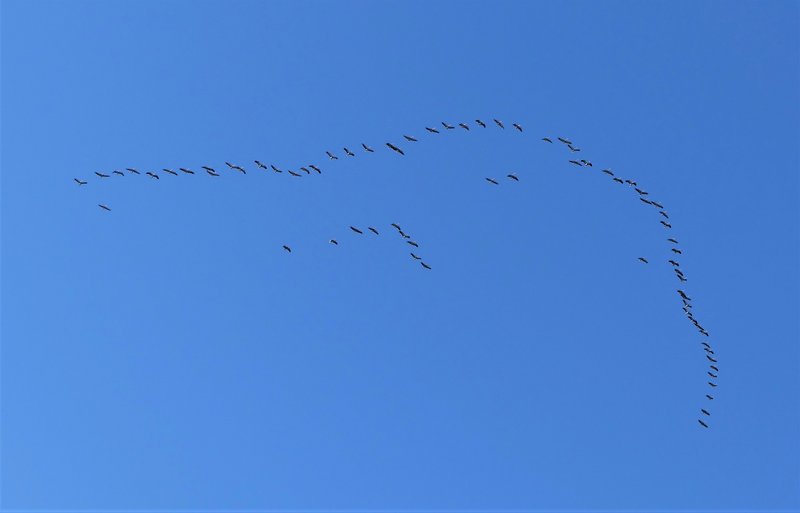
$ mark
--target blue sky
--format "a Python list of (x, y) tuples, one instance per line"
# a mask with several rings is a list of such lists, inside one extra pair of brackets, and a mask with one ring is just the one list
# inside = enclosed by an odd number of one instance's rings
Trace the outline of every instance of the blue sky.
[[(798, 2), (113, 2), (4, 0), (2, 8), (2, 506), (3, 510), (332, 510), (797, 510), (800, 506), (799, 202), (800, 80)], [(702, 338), (682, 314), (666, 236), (678, 238), (687, 292), (721, 362), (708, 430), (696, 423), (708, 389)], [(599, 172), (606, 167), (641, 184), (669, 213), (672, 230), (629, 189)], [(542, 143), (543, 137), (569, 136), (594, 167), (573, 167), (563, 145)], [(289, 170), (316, 163), (323, 174), (297, 178), (256, 168), (255, 159)], [(431, 271), (413, 260), (393, 221), (412, 236)], [(97, 178), (94, 173), (129, 167), (162, 175)], [(435, 134), (423, 130), (444, 121), (472, 126)], [(476, 127), (474, 118), (504, 120), (507, 129)], [(363, 141), (377, 151), (346, 158), (341, 147), (357, 150)], [(187, 166), (199, 174), (172, 176), (159, 170)], [(381, 235), (352, 233), (349, 226), (376, 227)], [(203, 164), (220, 170), (220, 178), (201, 174)], [(226, 168), (225, 161), (242, 164), (247, 175)], [(405, 157), (389, 151), (386, 141), (404, 148)]]

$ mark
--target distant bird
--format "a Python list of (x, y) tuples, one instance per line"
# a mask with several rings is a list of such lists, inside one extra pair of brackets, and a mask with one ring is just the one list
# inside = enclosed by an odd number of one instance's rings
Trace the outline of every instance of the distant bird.
[(718, 385), (714, 383), (709, 381), (710, 382), (707, 382), (710, 386), (716, 388)]
[(287, 170), (288, 173), (293, 176), (297, 177), (301, 177), (302, 175), (291, 170)]
[(111, 209), (107, 206), (103, 204), (98, 204), (99, 207), (107, 211), (111, 211)]
[(212, 170), (206, 169), (206, 171), (209, 175), (214, 176), (220, 176), (220, 175)]
[(454, 129), (455, 127), (444, 122), (441, 122), (442, 125), (447, 129)]
[(217, 171), (213, 168), (206, 166), (201, 166), (202, 168), (203, 169), (210, 172), (215, 172)]
[(118, 170), (115, 170), (111, 172), (114, 174), (118, 174), (116, 175), (124, 176), (124, 172), (123, 174), (122, 172)]
[(348, 156), (355, 156), (355, 154), (345, 147), (346, 148), (343, 148), (345, 152)]
[(283, 249), (290, 253), (292, 252), (292, 250), (289, 246), (285, 245), (282, 245)]
[(671, 224), (668, 223), (664, 221), (661, 221), (659, 222), (667, 228), (671, 228)]
[(713, 400), (714, 399), (713, 396), (712, 396), (708, 394), (706, 394), (706, 396), (709, 400)]
[(671, 260), (668, 260), (669, 263), (676, 267), (679, 267), (680, 264), (679, 263), (675, 261), (670, 259)]
[(571, 145), (572, 143), (573, 142), (569, 140), (561, 137), (557, 137), (557, 139), (561, 142), (565, 144)]
[(717, 377), (718, 379), (718, 375), (714, 374), (709, 371), (706, 373), (711, 377), (716, 379)]
[(610, 176), (614, 176), (614, 174), (611, 170), (607, 169), (603, 169), (602, 172), (608, 174)]
[(711, 356), (707, 355), (706, 354), (706, 358), (710, 361), (714, 363), (717, 363), (717, 360), (713, 359)]
[(329, 151), (326, 151), (327, 156), (328, 154), (329, 159), (334, 160), (338, 160), (338, 157), (334, 155)]
[(146, 174), (156, 179), (160, 179), (160, 177), (156, 174), (152, 172), (147, 172)]
[(479, 125), (484, 128), (486, 128), (486, 124), (482, 121), (480, 119), (476, 119), (475, 122)]
[(517, 123), (512, 123), (512, 126), (518, 130), (518, 131), (522, 132), (523, 130), (521, 126)]
[(671, 238), (666, 239), (670, 242), (675, 243), (677, 244), (678, 242), (676, 239), (672, 238)]
[(352, 226), (350, 226), (350, 229), (356, 233), (361, 234), (363, 234), (363, 232), (359, 229)]
[(669, 219), (669, 217), (666, 212), (665, 213), (662, 209), (661, 211), (660, 209), (659, 214), (668, 219)]
[(406, 242), (411, 245), (415, 247), (419, 247), (418, 243), (417, 243), (413, 241), (407, 240)]
[(644, 198), (640, 197), (639, 200), (647, 204), (651, 204), (652, 203), (648, 200)]
[(551, 138), (546, 137), (544, 137), (540, 140), (550, 143), (554, 142), (550, 139)]
[(508, 174), (507, 177), (515, 181), (519, 181), (519, 179), (515, 174), (511, 173), (512, 174)]
[(81, 181), (80, 179), (74, 178), (74, 181), (79, 185), (85, 185), (89, 182), (85, 181)]
[(329, 243), (336, 245), (338, 245), (338, 241), (334, 240), (336, 239), (331, 239), (330, 238)]
[(364, 143), (362, 143), (362, 147), (368, 152), (373, 152), (375, 151)]
[(173, 175), (177, 176), (179, 174), (174, 171), (173, 170), (164, 168), (163, 171), (164, 171)]
[(459, 123), (459, 126), (465, 129), (465, 130), (469, 130), (469, 126), (464, 123)]
[(593, 165), (590, 161), (583, 159), (581, 159), (581, 162), (585, 165), (591, 167), (593, 167)]
[(649, 193), (645, 191), (635, 187), (635, 191), (639, 194), (643, 196), (648, 195), (649, 195)]
[(187, 174), (195, 174), (194, 171), (193, 171), (189, 169), (180, 167), (179, 170)]
[(497, 119), (493, 119), (493, 120), (500, 128), (504, 128), (504, 127), (503, 123), (499, 120)]
[(485, 179), (489, 182), (493, 184), (498, 185), (498, 182), (490, 178), (486, 177)]
[(706, 423), (699, 419), (698, 418), (698, 422), (704, 427), (707, 428), (709, 427)]
[(258, 167), (263, 169), (267, 169), (269, 168), (258, 160), (253, 161), (256, 163)]
[(401, 149), (394, 145), (390, 143), (386, 143), (387, 146), (391, 149), (402, 155), (404, 155), (404, 153)]
[(412, 142), (416, 142), (419, 141), (415, 138), (404, 134), (403, 137), (407, 140)]
[(719, 373), (719, 369), (716, 366), (712, 365), (708, 366)]
[(569, 162), (574, 164), (578, 166), (581, 166), (584, 165), (579, 162), (575, 160), (569, 160)]
[(706, 342), (702, 342), (700, 343), (706, 347), (710, 348), (711, 346)]
[(703, 409), (701, 409), (701, 412), (708, 416), (712, 415), (707, 411), (708, 410)]
[(321, 169), (316, 166), (312, 164), (310, 164), (309, 167), (314, 170), (319, 174), (321, 174)]
[(241, 172), (244, 174), (246, 174), (246, 173), (245, 169), (238, 165), (235, 165), (228, 162), (226, 162), (224, 163), (230, 167), (230, 168)]
[(682, 298), (688, 301), (691, 301), (691, 298), (688, 297), (685, 293), (685, 292), (679, 289), (677, 291)]
[(682, 251), (676, 248), (671, 248), (671, 252), (672, 251), (677, 254), (682, 254)]
[(432, 268), (429, 265), (424, 262), (420, 261), (422, 262), (420, 262), (423, 267), (430, 270)]
[(139, 171), (133, 168), (126, 168), (126, 170), (135, 174), (139, 175), (140, 173)]
[(278, 168), (274, 165), (271, 164), (270, 166), (274, 172), (281, 173), (284, 172)]
[(614, 177), (612, 180), (621, 184), (623, 184), (623, 180), (617, 177)]
[(638, 257), (638, 260), (642, 261), (644, 263), (649, 263), (648, 260), (642, 257)]
[(412, 252), (409, 254), (416, 260), (421, 260), (421, 257), (420, 257), (416, 255)]
[(379, 233), (376, 229), (372, 227), (368, 227), (368, 229), (374, 233), (374, 234), (379, 235)]
[(402, 231), (400, 226), (396, 223), (391, 223), (391, 226), (396, 228), (397, 230)]
[(95, 172), (95, 174), (99, 177), (103, 178), (107, 178), (111, 176), (109, 175), (98, 172)]
[(577, 148), (572, 145), (573, 144), (567, 144), (568, 147), (571, 152), (579, 152), (582, 150), (579, 148)]
[(427, 131), (431, 132), (432, 133), (440, 133), (439, 131), (433, 128), (427, 127), (425, 127)]
[(309, 169), (305, 167), (303, 167), (299, 168), (307, 174), (310, 174), (310, 170)]
[(652, 201), (652, 204), (657, 207), (661, 209), (665, 208), (660, 204), (654, 201)]

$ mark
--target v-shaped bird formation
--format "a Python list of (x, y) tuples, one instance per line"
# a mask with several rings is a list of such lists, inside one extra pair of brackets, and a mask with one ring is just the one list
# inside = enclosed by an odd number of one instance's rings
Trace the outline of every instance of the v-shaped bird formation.
[[(649, 192), (635, 180), (621, 177), (609, 168), (603, 168), (599, 173), (633, 194), (645, 208), (652, 208), (658, 215), (660, 229), (666, 230), (670, 236), (665, 238), (669, 258), (664, 259), (681, 285), (676, 290), (683, 313), (692, 326), (704, 340), (699, 344), (708, 363), (708, 386), (716, 390), (719, 371), (717, 355), (709, 342), (709, 333), (694, 315), (692, 299), (683, 288), (688, 279), (681, 267), (678, 257), (683, 254), (677, 239), (671, 235), (673, 230), (669, 215), (664, 205), (652, 199)], [(406, 243), (412, 260), (420, 263), (421, 267), (427, 270), (433, 269), (419, 254), (419, 243), (415, 241), (396, 222), (390, 225)], [(93, 172), (101, 180), (115, 179), (111, 175), (124, 177), (126, 172), (130, 175), (146, 176), (159, 181), (163, 175), (155, 171), (147, 171), (143, 174), (134, 167), (123, 170), (114, 170), (109, 173)], [(560, 143), (571, 156), (582, 151), (568, 137), (560, 137), (543, 136), (540, 141), (555, 148)], [(306, 164), (292, 169), (286, 169), (286, 176), (301, 177), (321, 175), (323, 169), (315, 164)], [(468, 122), (449, 123), (442, 121), (443, 130), (427, 126), (423, 127), (430, 137), (439, 137), (444, 132), (456, 130), (458, 126), (465, 131), (471, 131)], [(566, 163), (574, 168), (597, 169), (589, 159), (567, 158)], [(253, 163), (264, 172), (281, 175), (285, 171), (273, 164), (268, 165), (258, 159)], [(505, 131), (504, 121), (493, 118), (490, 123), (475, 119), (479, 131), (487, 129), (489, 125)], [(203, 176), (186, 167), (179, 167), (179, 173), (169, 168), (162, 168), (162, 172), (175, 177), (188, 175)], [(405, 156), (407, 151), (390, 140), (383, 145), (397, 156)], [(708, 407), (699, 409), (701, 416), (697, 420), (702, 427), (709, 428), (708, 419), (711, 415)], [(206, 165), (199, 167), (210, 177), (223, 177), (223, 173), (212, 167)], [(245, 167), (225, 160), (227, 168), (243, 175), (247, 174)], [(419, 144), (421, 139), (417, 135), (401, 134), (405, 143)], [(505, 175), (505, 182), (509, 184), (519, 182), (521, 177), (512, 172)], [(350, 234), (356, 236), (367, 236), (362, 228), (350, 225)], [(501, 180), (495, 177), (485, 177), (485, 181), (492, 187), (501, 186)], [(365, 142), (360, 142), (364, 154), (376, 153), (376, 149)], [(332, 151), (326, 149), (325, 154), (331, 162), (340, 161), (340, 157)], [(355, 158), (358, 153), (343, 146), (344, 158)], [(524, 133), (523, 127), (518, 123), (511, 123), (512, 132)], [(375, 226), (367, 226), (366, 230), (374, 236), (379, 236), (380, 232)], [(86, 186), (90, 180), (74, 178), (79, 187)], [(637, 260), (642, 264), (649, 265), (650, 260), (640, 255)], [(340, 246), (340, 240), (332, 238), (328, 242), (334, 246)], [(285, 243), (281, 248), (287, 253), (292, 253), (292, 248)], [(111, 208), (105, 204), (98, 204), (103, 211), (111, 212)], [(715, 399), (709, 392), (705, 397), (708, 402)]]

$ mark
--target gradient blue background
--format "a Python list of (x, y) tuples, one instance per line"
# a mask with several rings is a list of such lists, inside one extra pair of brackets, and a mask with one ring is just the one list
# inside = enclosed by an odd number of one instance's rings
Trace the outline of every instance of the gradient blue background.
[[(799, 197), (800, 11), (795, 2), (127, 2), (2, 1), (2, 509), (30, 509), (653, 509), (800, 509)], [(697, 316), (710, 332), (722, 368), (709, 431), (695, 422), (707, 389), (701, 338), (682, 316), (658, 215), (598, 171), (602, 166), (639, 181), (670, 213)], [(113, 177), (100, 183), (93, 171), (215, 166), (224, 176)], [(526, 132), (492, 129), (427, 134), (422, 127), (477, 118), (522, 122)], [(538, 141), (541, 136), (569, 135), (597, 167), (590, 171), (569, 165), (565, 148)], [(301, 179), (259, 171), (253, 158), (289, 168), (315, 162), (325, 173)], [(421, 269), (388, 225), (397, 221), (414, 237), (433, 271)], [(363, 142), (379, 151), (330, 163), (323, 152)], [(406, 133), (420, 137), (401, 158), (382, 146)], [(522, 181), (493, 187), (483, 180), (514, 170)], [(350, 225), (379, 227), (381, 236), (350, 234)], [(247, 177), (224, 168), (225, 159), (248, 167)]]

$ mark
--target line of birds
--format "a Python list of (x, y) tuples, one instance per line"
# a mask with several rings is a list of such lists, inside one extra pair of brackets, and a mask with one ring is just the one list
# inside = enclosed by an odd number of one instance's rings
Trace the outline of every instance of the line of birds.
[[(617, 184), (625, 186), (634, 191), (642, 204), (655, 208), (663, 219), (658, 220), (665, 229), (672, 230), (669, 215), (662, 204), (649, 198), (650, 194), (640, 186), (636, 181), (618, 176), (609, 168), (600, 171)], [(688, 281), (677, 259), (684, 252), (677, 246), (678, 240), (669, 236), (671, 258), (667, 260), (678, 280), (683, 283)], [(692, 312), (693, 307), (691, 298), (681, 289), (677, 289), (685, 315), (702, 336), (709, 337), (708, 331), (701, 325)], [(711, 379), (706, 383), (711, 387), (716, 389), (719, 370), (715, 353), (709, 342), (703, 341), (701, 345), (706, 357), (710, 363), (708, 374)], [(567, 138), (558, 136), (556, 140), (562, 144), (573, 154), (583, 151)], [(567, 162), (580, 168), (594, 168), (593, 163), (587, 159), (572, 158)], [(322, 169), (312, 163), (298, 168), (307, 175), (322, 174)], [(255, 160), (254, 162), (259, 168), (283, 174), (283, 170), (274, 165)], [(466, 123), (461, 122), (455, 125), (442, 121), (443, 130), (454, 130), (458, 127), (469, 132), (470, 126)], [(406, 155), (403, 149), (391, 142), (386, 142), (385, 146), (390, 150), (402, 156)], [(701, 407), (700, 412), (704, 415), (697, 420), (705, 429), (710, 426), (703, 420), (712, 414), (706, 409)], [(230, 169), (247, 175), (246, 169), (239, 165), (228, 162), (224, 163)], [(209, 166), (200, 166), (209, 176), (218, 177), (222, 174)], [(427, 269), (432, 268), (412, 251), (411, 256)], [(403, 139), (414, 144), (420, 140), (415, 136), (403, 134)], [(377, 151), (365, 143), (360, 143), (365, 154)], [(325, 151), (330, 161), (340, 160), (339, 156), (330, 151)], [(344, 154), (348, 157), (355, 157), (357, 153), (344, 146)], [(433, 127), (425, 126), (427, 133), (440, 134), (441, 130)], [(486, 176), (485, 180), (491, 185), (499, 185), (499, 180)], [(195, 175), (191, 169), (181, 167), (177, 169), (184, 174)], [(519, 178), (516, 174), (511, 173), (505, 176), (510, 180), (518, 182)], [(156, 172), (149, 171), (144, 174), (158, 180), (160, 176)], [(504, 123), (497, 119), (493, 119), (494, 124), (501, 129), (505, 129)], [(488, 124), (477, 118), (474, 123), (485, 129)], [(519, 123), (512, 123), (512, 127), (522, 134), (523, 128)], [(130, 174), (141, 175), (140, 171), (134, 168), (125, 168)], [(409, 238), (396, 223), (392, 224), (404, 238)], [(163, 168), (163, 172), (176, 176), (180, 174), (171, 169)], [(555, 144), (551, 137), (541, 137), (542, 141), (548, 144)], [(287, 169), (289, 175), (300, 178), (303, 174)], [(111, 178), (110, 174), (94, 172), (101, 179)], [(363, 235), (364, 231), (350, 225), (352, 232)], [(88, 181), (75, 178), (79, 186), (86, 185)], [(114, 170), (111, 174), (125, 176), (124, 171)], [(644, 264), (649, 264), (649, 260), (644, 257), (637, 257)], [(106, 205), (101, 203), (99, 207), (107, 211), (112, 210)], [(283, 249), (291, 254), (292, 249), (284, 243)], [(369, 226), (369, 230), (378, 235), (377, 229)], [(330, 243), (338, 246), (339, 242), (331, 238)], [(409, 245), (419, 247), (414, 241), (408, 240)], [(706, 394), (707, 401), (715, 398), (710, 394)]]

